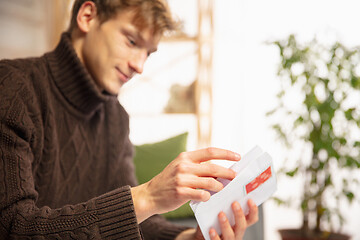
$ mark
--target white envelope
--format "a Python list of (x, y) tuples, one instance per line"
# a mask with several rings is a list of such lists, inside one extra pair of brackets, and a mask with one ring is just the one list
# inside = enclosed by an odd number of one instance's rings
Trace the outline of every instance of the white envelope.
[(210, 199), (206, 202), (202, 202), (190, 201), (190, 206), (193, 210), (199, 226), (206, 240), (210, 240), (209, 231), (212, 226), (220, 236), (221, 231), (217, 216), (222, 210), (228, 218), (231, 225), (235, 224), (234, 216), (230, 205), (235, 201), (239, 202), (246, 216), (250, 212), (247, 203), (249, 199), (253, 200), (258, 207), (261, 204), (271, 196), (276, 190), (276, 178), (271, 156), (256, 145), (252, 150), (245, 154), (241, 160), (228, 167), (234, 170), (237, 174), (235, 178), (231, 181), (224, 179), (216, 179), (224, 184), (224, 188), (217, 193), (213, 193)]

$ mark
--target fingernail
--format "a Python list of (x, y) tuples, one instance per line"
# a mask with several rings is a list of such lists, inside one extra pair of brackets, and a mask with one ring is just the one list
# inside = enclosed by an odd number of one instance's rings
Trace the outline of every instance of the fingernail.
[(234, 205), (234, 209), (236, 210), (240, 210), (240, 204), (237, 202), (235, 202)]
[(237, 153), (235, 153), (235, 157), (238, 161), (239, 160), (241, 159), (241, 155)]
[(233, 171), (235, 170), (229, 169), (232, 171), (234, 179), (236, 177), (237, 173), (238, 172)]
[(220, 221), (222, 222), (226, 222), (226, 217), (224, 213), (222, 211), (219, 215)]
[(210, 236), (211, 238), (215, 238), (216, 234), (215, 235), (215, 230), (214, 229), (210, 229)]

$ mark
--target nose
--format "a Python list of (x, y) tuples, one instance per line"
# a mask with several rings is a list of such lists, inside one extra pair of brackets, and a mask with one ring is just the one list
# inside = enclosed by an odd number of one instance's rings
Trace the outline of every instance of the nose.
[(132, 56), (134, 57), (130, 59), (129, 64), (130, 68), (134, 70), (136, 73), (141, 74), (143, 72), (144, 66), (146, 60), (148, 55), (147, 52), (143, 51), (140, 51), (136, 54)]

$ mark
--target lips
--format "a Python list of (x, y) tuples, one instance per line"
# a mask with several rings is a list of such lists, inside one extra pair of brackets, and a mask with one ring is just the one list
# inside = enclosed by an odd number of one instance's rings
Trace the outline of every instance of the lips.
[(117, 67), (114, 68), (117, 70), (117, 74), (119, 78), (122, 83), (126, 83), (130, 79), (128, 75), (125, 74)]

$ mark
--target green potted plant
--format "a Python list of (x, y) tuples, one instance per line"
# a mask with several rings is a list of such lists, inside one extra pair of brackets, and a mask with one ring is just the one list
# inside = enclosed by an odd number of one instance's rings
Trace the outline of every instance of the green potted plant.
[(345, 202), (352, 203), (357, 199), (355, 190), (359, 185), (358, 179), (360, 167), (360, 141), (359, 137), (360, 121), (360, 101), (358, 97), (360, 92), (360, 48), (349, 49), (338, 42), (329, 47), (319, 43), (316, 39), (303, 45), (299, 43), (294, 35), (290, 35), (287, 39), (273, 42), (278, 48), (280, 53), (280, 61), (278, 75), (281, 87), (277, 95), (278, 105), (275, 109), (267, 113), (272, 127), (282, 141), (288, 148), (289, 153), (295, 149), (300, 150), (301, 154), (288, 156), (278, 175), (293, 178), (301, 176), (303, 187), (300, 201), (289, 202), (283, 199), (274, 198), (280, 204), (295, 204), (302, 210), (302, 227), (298, 229), (279, 230), (284, 239), (349, 239), (349, 236), (340, 234), (341, 227), (345, 220), (339, 207)]

